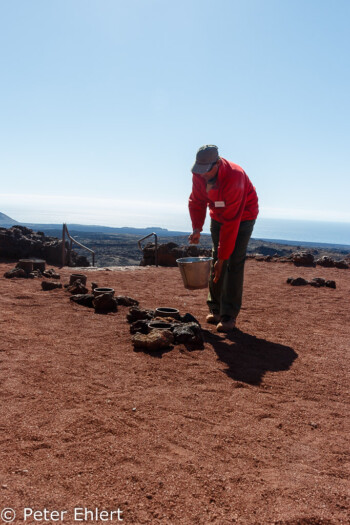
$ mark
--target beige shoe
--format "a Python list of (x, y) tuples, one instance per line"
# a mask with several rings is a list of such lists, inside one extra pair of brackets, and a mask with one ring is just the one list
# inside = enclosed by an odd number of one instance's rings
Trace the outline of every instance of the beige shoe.
[(220, 320), (220, 314), (216, 313), (209, 313), (206, 318), (206, 322), (210, 324), (217, 324)]
[(235, 328), (236, 324), (236, 318), (229, 316), (226, 315), (222, 316), (220, 321), (217, 325), (217, 331), (220, 332), (229, 332), (233, 330)]

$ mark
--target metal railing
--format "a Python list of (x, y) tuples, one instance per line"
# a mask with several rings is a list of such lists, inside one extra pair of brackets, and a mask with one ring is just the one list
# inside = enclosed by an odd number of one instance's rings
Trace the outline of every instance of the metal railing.
[(138, 240), (138, 246), (141, 251), (143, 251), (141, 244), (142, 241), (154, 235), (155, 239), (155, 266), (158, 267), (158, 238), (157, 234), (153, 232), (142, 238)]
[(90, 252), (92, 255), (92, 266), (96, 265), (95, 264), (95, 252), (91, 249), (87, 247), (80, 243), (72, 237), (69, 233), (66, 223), (63, 223), (62, 236), (62, 267), (66, 265), (66, 256), (65, 235), (66, 237), (66, 234), (70, 241), (69, 240), (68, 257), (68, 263), (70, 266), (71, 260), (72, 244), (74, 243)]

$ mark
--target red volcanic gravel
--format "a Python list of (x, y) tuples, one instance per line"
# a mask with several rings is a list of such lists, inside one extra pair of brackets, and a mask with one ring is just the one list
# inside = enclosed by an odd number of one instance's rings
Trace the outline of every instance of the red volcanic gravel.
[[(203, 350), (191, 350), (182, 345), (154, 354), (133, 351), (126, 315), (129, 309), (120, 305), (117, 312), (103, 315), (71, 302), (67, 290), (42, 291), (40, 279), (6, 279), (1, 276), (14, 264), (0, 264), (0, 338), (1, 423), (0, 510), (8, 506), (16, 511), (15, 524), (24, 522), (24, 507), (39, 511), (66, 511), (59, 522), (54, 515), (42, 521), (27, 518), (27, 523), (59, 523), (74, 525), (74, 508), (121, 513), (88, 517), (87, 523), (164, 524), (250, 524), (306, 525), (348, 524), (348, 436), (346, 432), (349, 374), (349, 317), (350, 271), (333, 268), (296, 268), (288, 264), (247, 261), (244, 305), (238, 320), (238, 329), (230, 335), (218, 334), (213, 326), (206, 324), (206, 290), (190, 291), (184, 289), (178, 268), (130, 267), (108, 270), (79, 269), (88, 276), (87, 287), (94, 281), (104, 287), (113, 287), (118, 295), (128, 295), (139, 300), (142, 308), (169, 306), (194, 315), (203, 325), (205, 344)], [(337, 288), (292, 287), (285, 282), (287, 277), (322, 278), (336, 280)], [(64, 285), (76, 269), (57, 269)]]

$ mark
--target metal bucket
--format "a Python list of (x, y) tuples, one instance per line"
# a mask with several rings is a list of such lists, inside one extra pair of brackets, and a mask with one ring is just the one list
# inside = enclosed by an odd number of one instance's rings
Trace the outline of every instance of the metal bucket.
[(204, 289), (208, 287), (209, 278), (211, 266), (211, 263), (213, 259), (212, 257), (185, 257), (176, 260), (181, 273), (185, 288), (191, 290), (200, 289)]
[(148, 325), (151, 330), (155, 329), (160, 330), (171, 330), (172, 326), (172, 324), (170, 323), (159, 321), (152, 321), (148, 323)]
[(113, 288), (103, 287), (95, 287), (93, 291), (93, 295), (96, 297), (103, 294), (107, 294), (113, 297), (115, 293), (115, 291)]
[(46, 267), (46, 261), (42, 259), (33, 259), (33, 270), (38, 270), (41, 272), (45, 271)]
[(87, 276), (83, 274), (74, 273), (70, 275), (70, 279), (69, 284), (72, 285), (76, 280), (80, 280), (84, 286), (85, 285), (86, 285), (87, 280)]
[(24, 270), (27, 274), (33, 271), (33, 260), (31, 259), (20, 259), (18, 263), (17, 264), (17, 268), (20, 268)]
[(174, 308), (168, 307), (157, 307), (155, 311), (155, 316), (158, 317), (171, 317), (175, 319), (179, 319), (180, 315), (178, 310)]

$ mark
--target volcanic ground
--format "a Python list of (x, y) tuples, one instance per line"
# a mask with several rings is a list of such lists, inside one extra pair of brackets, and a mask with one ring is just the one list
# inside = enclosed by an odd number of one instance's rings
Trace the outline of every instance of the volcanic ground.
[[(116, 295), (128, 295), (138, 300), (143, 308), (169, 306), (194, 315), (202, 325), (205, 344), (201, 351), (178, 345), (158, 353), (134, 352), (124, 307), (105, 315), (71, 302), (65, 289), (42, 291), (40, 279), (0, 279), (0, 373), (1, 389), (0, 508), (11, 507), (18, 515), (13, 523), (24, 523), (24, 509), (67, 511), (59, 523), (74, 524), (74, 508), (122, 511), (107, 521), (100, 517), (98, 523), (153, 524), (241, 524), (312, 525), (349, 523), (349, 451), (346, 418), (349, 413), (349, 317), (350, 271), (331, 268), (297, 268), (290, 264), (246, 261), (244, 303), (234, 333), (227, 335), (217, 333), (214, 326), (206, 325), (206, 290), (191, 291), (184, 289), (178, 268), (133, 267), (108, 269), (82, 269), (90, 282), (116, 289)], [(322, 278), (336, 280), (337, 288), (293, 287), (286, 283), (287, 277)], [(56, 268), (65, 284), (73, 270)], [(1, 277), (13, 264), (0, 264)], [(26, 522), (37, 523), (32, 515)]]

